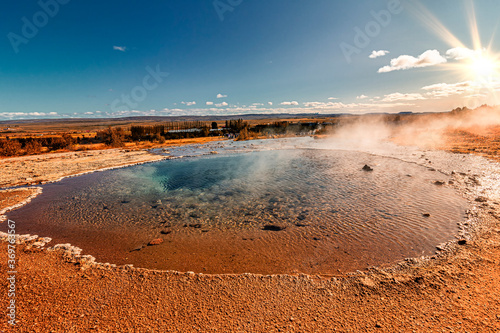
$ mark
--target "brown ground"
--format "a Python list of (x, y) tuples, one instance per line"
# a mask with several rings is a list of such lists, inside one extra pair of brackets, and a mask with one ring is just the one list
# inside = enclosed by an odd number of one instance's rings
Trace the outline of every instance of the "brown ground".
[[(233, 332), (471, 332), (500, 332), (500, 216), (498, 203), (488, 202), (485, 210), (480, 213), (487, 227), (482, 235), (453, 251), (429, 261), (407, 266), (403, 265), (391, 271), (375, 270), (371, 272), (335, 278), (305, 276), (205, 275), (148, 271), (139, 269), (90, 267), (64, 256), (63, 252), (48, 252), (20, 245), (17, 249), (17, 316), (19, 323), (15, 330), (8, 326), (5, 314), (0, 321), (0, 330), (25, 332)], [(7, 294), (7, 244), (0, 241), (0, 290)], [(80, 172), (94, 168), (95, 159), (84, 163), (83, 157), (71, 167)], [(33, 168), (45, 178), (60, 177), (60, 172), (47, 176), (39, 167), (47, 166), (45, 170), (50, 170), (46, 161), (34, 167), (26, 163), (26, 169)], [(6, 169), (2, 163), (2, 185), (16, 180), (15, 176), (20, 171), (3, 173)], [(3, 295), (0, 299), (0, 307), (6, 310), (8, 297)], [(9, 162), (12, 168), (19, 163), (28, 162), (22, 157)], [(109, 157), (109, 164), (127, 162), (117, 158)], [(147, 161), (147, 152), (134, 157)], [(468, 134), (463, 134), (463, 145), (469, 144)], [(63, 159), (64, 155), (57, 161), (64, 163), (72, 158)], [(23, 168), (19, 177), (27, 177)]]
[(445, 149), (456, 153), (471, 153), (487, 157), (500, 162), (500, 126), (492, 126), (486, 128), (474, 127), (463, 129), (453, 129), (446, 132), (446, 140)]

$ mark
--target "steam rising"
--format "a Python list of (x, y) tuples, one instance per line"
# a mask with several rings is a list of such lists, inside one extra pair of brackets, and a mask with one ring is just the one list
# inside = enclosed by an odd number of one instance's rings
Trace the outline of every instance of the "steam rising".
[(449, 113), (437, 114), (425, 114), (366, 116), (352, 120), (345, 120), (333, 131), (332, 136), (328, 141), (329, 145), (334, 148), (362, 150), (368, 150), (380, 146), (382, 142), (392, 141), (399, 144), (416, 146), (428, 149), (443, 147), (446, 143), (449, 135), (456, 130), (462, 130), (479, 135), (486, 133), (489, 128), (500, 125), (500, 109), (495, 107), (483, 106), (473, 110), (465, 108), (458, 108)]

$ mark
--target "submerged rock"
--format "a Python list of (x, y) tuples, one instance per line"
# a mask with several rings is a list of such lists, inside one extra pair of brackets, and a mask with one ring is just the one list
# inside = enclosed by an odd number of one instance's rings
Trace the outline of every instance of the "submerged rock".
[(275, 225), (265, 225), (262, 230), (269, 231), (281, 231), (285, 229), (286, 228), (281, 226)]
[(445, 185), (445, 182), (441, 181), (435, 181), (434, 183), (435, 185), (440, 186)]
[(432, 216), (428, 213), (425, 213), (421, 215), (424, 217), (428, 217)]
[(374, 170), (374, 169), (367, 165), (363, 165), (365, 166), (361, 169), (364, 171), (370, 172)]
[(133, 252), (142, 250), (144, 247), (144, 245), (140, 245), (142, 246), (139, 246), (131, 250), (130, 252)]
[(160, 239), (155, 239), (149, 242), (148, 245), (149, 246), (159, 245), (163, 243), (163, 239), (159, 238)]
[(297, 220), (301, 221), (306, 219), (306, 215), (302, 214), (301, 214), (297, 216)]

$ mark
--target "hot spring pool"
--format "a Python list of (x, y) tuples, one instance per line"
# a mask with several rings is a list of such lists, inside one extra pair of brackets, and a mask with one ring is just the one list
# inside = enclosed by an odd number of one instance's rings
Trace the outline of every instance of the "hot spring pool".
[[(9, 213), (8, 217), (16, 222), (17, 232), (52, 237), (55, 243), (70, 243), (96, 257), (98, 261), (119, 264), (133, 264), (138, 267), (207, 273), (291, 273), (330, 274), (387, 265), (404, 258), (432, 254), (437, 244), (450, 240), (458, 231), (457, 222), (464, 220), (467, 202), (450, 187), (434, 185), (435, 181), (449, 182), (447, 176), (428, 168), (394, 159), (357, 152), (329, 150), (294, 149), (207, 156), (171, 160), (84, 175), (43, 186), (43, 194), (21, 209)], [(150, 241), (159, 238), (164, 239), (161, 245), (147, 246)], [(366, 163), (375, 170), (368, 172), (361, 170)]]

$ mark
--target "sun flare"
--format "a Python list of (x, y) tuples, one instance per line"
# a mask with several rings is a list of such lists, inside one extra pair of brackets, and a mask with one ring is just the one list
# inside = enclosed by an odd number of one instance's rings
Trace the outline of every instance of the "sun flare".
[(494, 60), (490, 57), (481, 54), (471, 59), (469, 66), (469, 70), (471, 75), (475, 78), (476, 82), (483, 83), (491, 82), (498, 76), (498, 72), (497, 72), (499, 64)]

